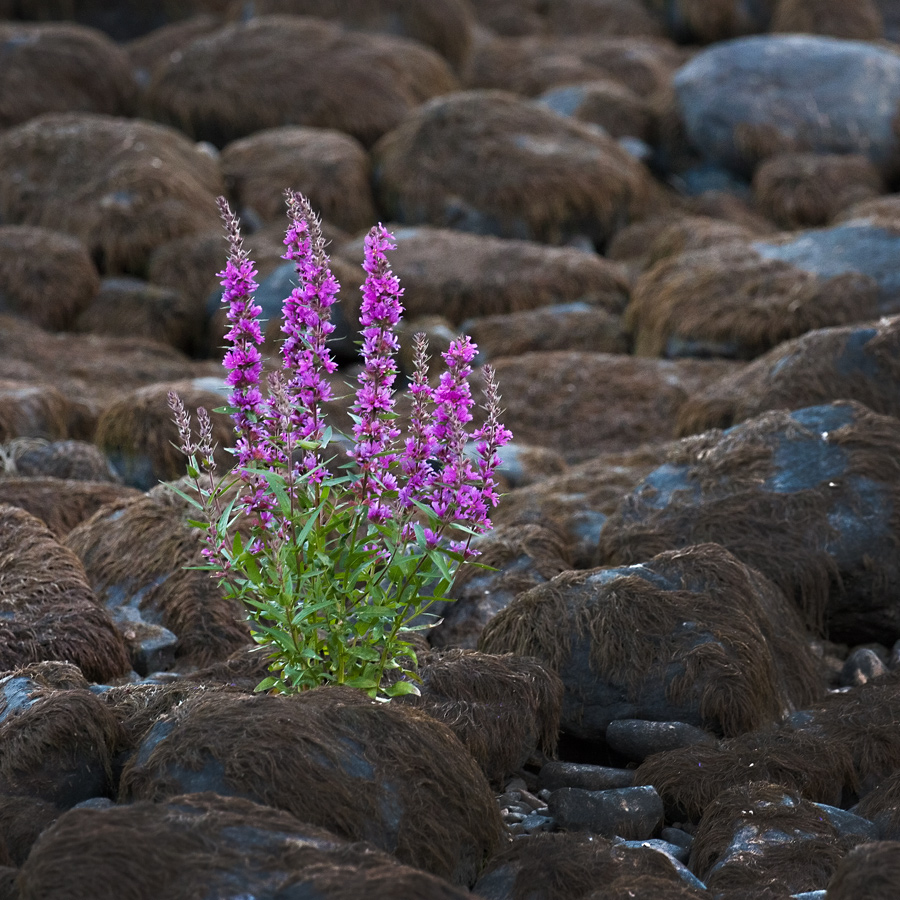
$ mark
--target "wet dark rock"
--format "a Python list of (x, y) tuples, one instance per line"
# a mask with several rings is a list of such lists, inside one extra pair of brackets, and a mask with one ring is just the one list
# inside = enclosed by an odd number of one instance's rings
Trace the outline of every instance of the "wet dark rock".
[(540, 770), (540, 784), (542, 789), (554, 791), (564, 787), (570, 787), (593, 791), (601, 791), (629, 787), (633, 784), (633, 774), (631, 770), (554, 760), (546, 763)]
[(551, 793), (548, 805), (550, 813), (561, 828), (574, 831), (587, 831), (609, 837), (618, 835), (627, 839), (647, 839), (657, 832), (663, 821), (663, 804), (653, 787), (629, 788), (601, 791), (589, 791), (576, 788), (561, 788)]
[(608, 746), (628, 759), (638, 762), (655, 753), (698, 744), (715, 742), (714, 736), (695, 726), (680, 722), (663, 722), (634, 719), (622, 719), (611, 722), (607, 728), (605, 738)]

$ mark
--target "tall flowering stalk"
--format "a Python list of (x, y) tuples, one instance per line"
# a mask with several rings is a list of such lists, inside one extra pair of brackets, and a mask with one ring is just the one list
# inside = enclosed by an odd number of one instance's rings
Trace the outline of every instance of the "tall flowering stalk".
[[(487, 421), (470, 435), (473, 401), (468, 381), (477, 348), (467, 336), (454, 341), (444, 357), (447, 367), (435, 388), (430, 385), (427, 342), (420, 334), (415, 337), (415, 368), (409, 389), (411, 411), (408, 434), (402, 439), (394, 404), (402, 289), (385, 255), (395, 244), (380, 224), (366, 238), (361, 313), (363, 367), (352, 408), (354, 422), (349, 460), (335, 468), (323, 406), (331, 397), (329, 377), (337, 368), (329, 353), (330, 311), (340, 287), (331, 273), (318, 220), (301, 194), (289, 192), (285, 258), (294, 262), (299, 284), (285, 300), (281, 371), (270, 377), (267, 397), (261, 390), (259, 307), (252, 300), (254, 270), (242, 247), (236, 218), (221, 200), (229, 243), (229, 259), (222, 277), (230, 327), (225, 361), (237, 441), (233, 476), (217, 482), (211, 467), (208, 426), (194, 445), (187, 416), (177, 397), (171, 399), (197, 496), (182, 494), (204, 512), (209, 564), (228, 594), (246, 605), (253, 637), (268, 658), (271, 675), (257, 688), (287, 692), (329, 683), (353, 685), (382, 698), (416, 691), (415, 656), (407, 637), (419, 615), (449, 591), (460, 563), (476, 555), (471, 538), (491, 528), (489, 512), (498, 502), (494, 477), (499, 461), (497, 450), (512, 437), (499, 421), (499, 396), (493, 372), (484, 366)], [(243, 484), (242, 501), (224, 503), (227, 489)], [(474, 458), (466, 452), (471, 440), (477, 445)]]

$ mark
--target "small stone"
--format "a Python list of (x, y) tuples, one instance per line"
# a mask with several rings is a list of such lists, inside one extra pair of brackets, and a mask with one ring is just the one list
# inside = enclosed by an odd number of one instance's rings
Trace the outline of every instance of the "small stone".
[(525, 835), (527, 833), (524, 824), (521, 822), (515, 822), (507, 825), (507, 829), (509, 833), (515, 836)]
[(521, 823), (527, 833), (535, 833), (551, 831), (554, 825), (554, 821), (552, 817), (538, 814), (533, 814), (524, 818)]
[(546, 806), (546, 802), (528, 791), (523, 789), (519, 793), (522, 802), (527, 805), (533, 810)]
[(549, 812), (561, 828), (576, 831), (588, 831), (608, 837), (619, 836), (623, 838), (641, 840), (650, 838), (662, 824), (664, 816), (662, 800), (651, 785), (601, 791), (590, 791), (577, 788), (565, 787), (552, 792), (549, 803)]
[(552, 791), (565, 787), (580, 788), (586, 790), (598, 791), (628, 787), (633, 784), (634, 774), (631, 770), (559, 761), (552, 761), (545, 764), (540, 771), (540, 781), (542, 788)]
[(639, 762), (652, 754), (698, 744), (715, 744), (715, 738), (707, 732), (695, 726), (681, 722), (652, 721), (636, 719), (620, 719), (610, 723), (606, 732), (606, 742), (608, 746), (628, 759)]
[(527, 791), (527, 783), (520, 777), (514, 777), (505, 785), (505, 792), (509, 793), (516, 792)]
[(689, 852), (694, 840), (693, 836), (678, 828), (672, 827), (664, 827), (660, 833), (660, 839), (676, 845)]
[(861, 647), (854, 650), (845, 661), (841, 670), (839, 682), (843, 687), (858, 686), (887, 673), (888, 669), (877, 653), (871, 648)]
[(504, 820), (508, 824), (521, 822), (526, 818), (525, 814), (515, 811), (509, 810), (504, 812), (502, 816)]

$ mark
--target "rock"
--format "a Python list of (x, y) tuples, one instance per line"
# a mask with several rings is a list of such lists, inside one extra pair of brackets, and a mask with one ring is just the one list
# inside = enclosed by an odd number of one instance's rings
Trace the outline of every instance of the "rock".
[(726, 428), (772, 409), (798, 409), (843, 399), (856, 400), (875, 412), (900, 418), (900, 317), (895, 316), (870, 323), (814, 330), (798, 338), (783, 342), (741, 369), (725, 375), (688, 399), (680, 408), (676, 432), (683, 437), (713, 428)]
[(6, 223), (50, 227), (80, 239), (89, 249), (102, 274), (144, 274), (150, 252), (165, 240), (217, 227), (216, 195), (222, 192), (221, 176), (214, 160), (197, 149), (195, 144), (173, 129), (145, 121), (82, 113), (47, 113), (0, 134), (0, 216)]
[(630, 787), (634, 782), (633, 770), (608, 767), (579, 763), (552, 760), (545, 763), (540, 770), (540, 783), (542, 788), (551, 792), (566, 787), (577, 788), (593, 792)]
[(0, 26), (0, 47), (4, 60), (0, 84), (0, 96), (4, 97), (0, 111), (0, 130), (16, 126), (45, 113), (86, 112), (115, 116), (132, 114), (135, 96), (135, 84), (126, 54), (112, 40), (92, 29), (69, 23), (43, 23), (3, 22)]
[(426, 103), (373, 147), (373, 174), (378, 205), (394, 220), (407, 225), (428, 224), (474, 233), (558, 244), (574, 243), (601, 248), (617, 229), (647, 213), (655, 188), (648, 171), (612, 140), (596, 130), (504, 92), (476, 90), (452, 94)]
[[(392, 269), (403, 285), (404, 316), (410, 321), (438, 314), (457, 327), (464, 322), (479, 322), (488, 317), (541, 309), (549, 312), (565, 304), (580, 303), (615, 314), (625, 309), (629, 291), (628, 281), (623, 268), (594, 253), (569, 247), (550, 247), (536, 242), (473, 234), (422, 225), (395, 229), (393, 233), (397, 248), (389, 253)], [(338, 254), (361, 266), (364, 256), (363, 241), (358, 239), (342, 246)]]
[(638, 718), (664, 722), (678, 721), (730, 736), (780, 719), (784, 710), (813, 700), (822, 690), (815, 662), (805, 646), (802, 624), (796, 611), (776, 587), (717, 545), (707, 544), (659, 555), (646, 562), (629, 567), (567, 572), (520, 595), (487, 625), (479, 645), (485, 652), (507, 652), (536, 657), (559, 673), (565, 687), (561, 725), (566, 733), (587, 740), (600, 741), (613, 720)]
[(722, 793), (712, 804), (702, 818), (691, 850), (690, 867), (705, 883), (710, 891), (724, 890), (730, 887), (761, 888), (775, 885), (791, 893), (824, 889), (846, 849), (834, 827), (813, 804), (791, 795), (778, 786), (757, 782)]
[(224, 796), (237, 796), (268, 804), (352, 841), (366, 840), (409, 864), (464, 886), (473, 884), (485, 860), (500, 846), (502, 825), (493, 796), (475, 761), (448, 729), (423, 713), (394, 704), (378, 704), (354, 689), (325, 687), (296, 696), (218, 694), (186, 700), (150, 729), (122, 774), (120, 798), (132, 801), (154, 798), (157, 802), (180, 793), (212, 790)]
[(753, 177), (754, 202), (763, 213), (785, 229), (824, 226), (842, 211), (853, 204), (874, 198), (884, 193), (883, 178), (874, 163), (861, 154), (782, 153), (768, 158), (757, 167)]
[(765, 2), (745, 2), (741, 0), (713, 0), (702, 5), (686, 0), (650, 0), (649, 6), (662, 18), (669, 33), (678, 41), (693, 43), (713, 43), (744, 35), (763, 31), (768, 27), (771, 3)]
[(605, 741), (610, 748), (630, 760), (640, 762), (652, 754), (697, 744), (715, 744), (715, 738), (708, 732), (682, 722), (662, 722), (633, 719), (621, 719), (610, 722), (605, 733)]
[(220, 161), (226, 187), (241, 218), (264, 223), (285, 221), (285, 189), (297, 190), (304, 194), (320, 217), (352, 233), (370, 228), (377, 220), (370, 182), (370, 167), (366, 151), (358, 141), (336, 130), (296, 126), (284, 126), (258, 131), (223, 148)]
[(880, 677), (886, 674), (888, 670), (883, 660), (872, 650), (868, 648), (856, 648), (846, 660), (840, 674), (840, 683), (843, 687), (858, 684), (863, 684), (872, 679)]
[(557, 113), (599, 126), (613, 138), (634, 137), (649, 142), (653, 123), (653, 111), (649, 102), (624, 85), (612, 79), (600, 79), (553, 88), (540, 96), (536, 101)]
[(893, 543), (890, 512), (900, 500), (892, 499), (900, 484), (894, 447), (900, 439), (900, 421), (873, 413), (852, 401), (767, 413), (723, 432), (710, 431), (687, 443), (620, 504), (618, 511), (606, 520), (598, 549), (597, 561), (611, 566), (640, 562), (662, 546), (685, 547), (710, 535), (746, 564), (756, 568), (797, 602), (810, 624), (826, 623), (831, 639), (854, 645), (871, 641), (893, 642), (900, 634), (900, 614), (894, 584), (900, 584), (900, 564)]
[[(169, 661), (171, 651), (178, 666), (203, 666), (223, 660), (247, 643), (249, 636), (244, 608), (235, 600), (225, 600), (219, 586), (202, 568), (203, 531), (187, 525), (194, 510), (172, 491), (162, 488), (132, 500), (123, 500), (100, 509), (91, 519), (71, 530), (65, 542), (83, 563), (92, 587), (126, 635), (134, 667), (140, 666), (144, 674)], [(173, 634), (178, 641), (172, 646)]]
[(551, 815), (560, 827), (572, 831), (588, 831), (608, 837), (618, 835), (630, 839), (645, 839), (657, 832), (663, 821), (663, 809), (662, 802), (653, 787), (632, 787), (601, 791), (588, 791), (576, 788), (565, 787), (552, 792), (548, 804)]
[(30, 478), (49, 478), (57, 480), (85, 481), (99, 483), (117, 484), (116, 476), (104, 454), (92, 443), (75, 440), (66, 440), (46, 442), (40, 440), (20, 439), (7, 443), (0, 451), (7, 464), (9, 474)]
[[(347, 133), (368, 146), (403, 120), (410, 111), (428, 98), (458, 89), (458, 83), (445, 59), (418, 42), (391, 35), (362, 34), (343, 30), (339, 25), (312, 17), (266, 15), (229, 25), (183, 47), (155, 69), (143, 99), (149, 116), (175, 125), (194, 138), (220, 146), (263, 129), (286, 125), (328, 128)], [(209, 70), (218, 73), (213, 83), (208, 79)]]
[(490, 568), (463, 567), (450, 591), (451, 601), (440, 601), (428, 610), (442, 619), (428, 633), (430, 644), (441, 649), (452, 647), (474, 649), (486, 624), (521, 593), (539, 583), (545, 583), (551, 578), (572, 567), (566, 546), (557, 534), (538, 525), (496, 527), (478, 543), (479, 562)]
[(0, 307), (5, 312), (23, 316), (43, 328), (50, 330), (70, 330), (75, 320), (95, 299), (100, 287), (100, 278), (87, 247), (81, 240), (51, 229), (24, 225), (0, 225), (0, 280), (3, 286), (0, 292)]
[(900, 874), (900, 841), (881, 841), (862, 844), (852, 849), (841, 861), (827, 887), (826, 896), (829, 900), (850, 900), (854, 898), (864, 896), (871, 900), (889, 900), (895, 892)]
[(76, 809), (60, 817), (46, 833), (22, 869), (18, 882), (22, 900), (83, 900), (119, 897), (128, 892), (141, 900), (161, 895), (183, 898), (201, 896), (313, 896), (336, 900), (341, 896), (393, 896), (403, 900), (426, 896), (442, 900), (460, 900), (466, 894), (440, 879), (402, 865), (388, 855), (363, 844), (351, 844), (326, 830), (298, 820), (288, 813), (246, 800), (201, 793), (154, 803), (142, 802), (102, 809)]
[(801, 35), (744, 37), (704, 50), (678, 71), (673, 82), (688, 137), (705, 158), (721, 163), (738, 172), (749, 173), (760, 160), (783, 151), (809, 151), (821, 153), (863, 153), (887, 173), (896, 166), (898, 148), (892, 125), (900, 97), (900, 59), (891, 51), (862, 42)]
[(778, 239), (755, 241), (752, 246), (764, 259), (784, 262), (801, 271), (826, 279), (856, 274), (871, 279), (878, 287), (878, 315), (889, 315), (900, 310), (900, 278), (890, 263), (900, 247), (900, 228), (886, 228), (865, 220), (855, 220), (824, 229), (802, 232)]
[(857, 842), (875, 841), (879, 839), (879, 829), (876, 824), (861, 816), (840, 808), (817, 803), (815, 807), (819, 808), (840, 836), (850, 838)]

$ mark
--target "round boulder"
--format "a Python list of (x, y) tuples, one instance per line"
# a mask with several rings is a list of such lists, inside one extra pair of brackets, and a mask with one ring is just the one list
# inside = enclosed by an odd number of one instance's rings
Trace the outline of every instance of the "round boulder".
[(122, 774), (121, 792), (123, 799), (160, 801), (184, 793), (210, 789), (224, 796), (239, 796), (267, 804), (354, 841), (367, 840), (404, 862), (463, 885), (473, 884), (484, 862), (500, 845), (502, 825), (492, 792), (474, 759), (447, 727), (420, 712), (395, 704), (378, 704), (354, 689), (326, 687), (295, 696), (218, 694), (186, 700), (152, 727)]
[(803, 610), (810, 625), (826, 629), (832, 639), (853, 645), (877, 640), (889, 645), (900, 638), (900, 555), (897, 551), (896, 509), (900, 509), (900, 462), (895, 451), (900, 442), (900, 420), (876, 414), (852, 400), (797, 410), (768, 412), (723, 432), (711, 431), (677, 444), (667, 461), (622, 499), (616, 512), (607, 519), (600, 537), (597, 561), (608, 566), (638, 563), (664, 548), (684, 547), (712, 539), (775, 582)]
[(820, 691), (817, 669), (804, 641), (802, 623), (794, 608), (772, 583), (715, 544), (703, 544), (681, 551), (662, 553), (647, 562), (627, 567), (567, 572), (520, 595), (486, 625), (479, 647), (487, 653), (509, 652), (536, 657), (559, 673), (565, 687), (561, 724), (563, 731), (586, 740), (601, 741), (610, 722), (618, 718), (682, 722), (730, 736), (779, 720), (786, 711), (815, 698)]
[(413, 108), (433, 96), (455, 90), (459, 86), (446, 60), (417, 41), (392, 36), (349, 32), (334, 23), (312, 17), (273, 15), (233, 24), (194, 41), (156, 67), (143, 99), (149, 117), (177, 126), (196, 139), (220, 146), (260, 130), (285, 125), (300, 125), (334, 129), (348, 133), (367, 146), (401, 122)]
[(176, 237), (217, 227), (218, 215), (214, 198), (223, 191), (217, 163), (177, 131), (145, 121), (90, 114), (46, 114), (0, 134), (0, 218), (9, 223), (48, 227), (71, 234), (84, 243), (103, 274), (128, 272), (140, 275), (154, 246)]
[(690, 143), (707, 159), (743, 174), (750, 174), (759, 161), (780, 152), (862, 153), (884, 171), (892, 172), (900, 161), (900, 151), (894, 125), (900, 102), (900, 58), (890, 50), (868, 43), (802, 35), (749, 36), (704, 49), (676, 73), (673, 84)]
[(617, 229), (647, 213), (655, 189), (649, 172), (611, 139), (591, 128), (529, 103), (513, 95), (494, 91), (467, 91), (427, 102), (401, 125), (383, 137), (373, 150), (374, 181), (379, 204), (393, 220), (405, 224), (430, 224), (472, 232), (558, 244), (577, 241), (601, 247)]

